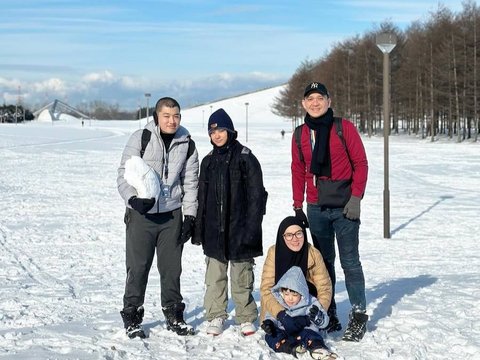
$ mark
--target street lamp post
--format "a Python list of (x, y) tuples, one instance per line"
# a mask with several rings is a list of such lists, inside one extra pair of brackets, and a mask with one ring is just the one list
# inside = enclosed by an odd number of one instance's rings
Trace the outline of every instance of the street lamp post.
[(395, 34), (389, 33), (381, 33), (376, 36), (376, 45), (382, 52), (384, 54), (383, 59), (383, 103), (384, 149), (384, 190), (383, 194), (384, 206), (384, 238), (391, 238), (390, 229), (390, 203), (389, 180), (389, 137), (390, 123), (389, 100), (390, 96), (389, 79), (389, 53), (393, 50), (396, 45), (396, 38)]
[(147, 118), (146, 122), (148, 125), (149, 119), (149, 99), (151, 95), (150, 93), (145, 93), (146, 101), (146, 112)]
[(139, 128), (141, 128), (141, 107), (139, 103), (138, 106), (138, 116), (139, 124)]
[(246, 142), (248, 142), (248, 110), (249, 102), (245, 102), (246, 112)]

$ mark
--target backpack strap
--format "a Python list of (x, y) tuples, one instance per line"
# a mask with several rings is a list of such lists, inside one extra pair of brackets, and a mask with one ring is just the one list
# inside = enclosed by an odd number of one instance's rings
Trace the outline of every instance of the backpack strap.
[[(247, 186), (246, 185), (248, 178), (246, 166), (246, 157), (250, 155), (251, 151), (248, 147), (245, 146), (244, 145), (240, 154), (241, 158), (240, 163), (240, 169), (242, 178), (244, 182), (244, 186)], [(268, 197), (268, 192), (263, 187), (262, 208), (262, 214), (265, 215), (266, 213), (266, 205)], [(245, 187), (245, 192), (247, 192), (247, 190)]]
[(247, 179), (246, 162), (245, 158), (241, 156), (245, 156), (248, 156), (251, 152), (251, 150), (247, 147), (243, 146), (243, 147), (240, 154), (241, 155), (240, 167), (241, 173), (242, 178), (245, 180)]
[(186, 159), (188, 160), (195, 150), (195, 143), (191, 138), (189, 135), (189, 139), (188, 146), (187, 155)]
[(336, 129), (337, 136), (339, 137), (343, 145), (343, 147), (347, 155), (350, 164), (352, 169), (354, 169), (354, 167), (349, 154), (348, 147), (346, 146), (346, 142), (344, 137), (343, 134), (343, 124), (342, 126), (343, 119), (339, 117), (334, 117), (334, 121)]
[(150, 140), (151, 136), (151, 131), (147, 129), (143, 129), (141, 140), (141, 144), (140, 157), (143, 158), (145, 151), (146, 147), (148, 144)]
[(294, 137), (296, 144), (298, 148), (300, 161), (303, 162), (304, 162), (304, 158), (303, 153), (301, 147), (301, 137), (302, 131), (304, 124), (300, 124), (302, 125), (297, 126), (294, 131)]
[(348, 152), (343, 134), (342, 118), (338, 117), (334, 117), (334, 122), (336, 130), (337, 135), (340, 139), (342, 142), (343, 146), (347, 152), (348, 155)]

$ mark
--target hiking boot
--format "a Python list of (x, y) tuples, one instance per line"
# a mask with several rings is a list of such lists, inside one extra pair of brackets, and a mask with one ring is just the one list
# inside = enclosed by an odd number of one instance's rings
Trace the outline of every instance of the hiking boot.
[(167, 330), (170, 330), (182, 336), (188, 335), (192, 335), (195, 333), (193, 327), (189, 325), (184, 321), (183, 314), (185, 307), (185, 303), (179, 303), (167, 307), (162, 309), (165, 317), (166, 324)]
[(366, 327), (368, 319), (368, 315), (364, 312), (366, 311), (353, 308), (351, 312), (349, 317), (350, 319), (346, 330), (343, 337), (343, 341), (353, 341), (357, 342), (362, 339), (366, 331)]
[(221, 334), (224, 330), (224, 326), (225, 320), (224, 318), (218, 317), (210, 321), (206, 331), (207, 334), (216, 336)]
[(131, 306), (133, 307), (128, 307), (123, 309), (120, 313), (121, 314), (125, 329), (126, 329), (126, 333), (129, 338), (134, 338), (136, 337), (143, 338), (147, 337), (141, 325), (143, 319), (144, 313), (144, 309), (142, 305), (138, 308)]
[(329, 317), (329, 322), (325, 330), (328, 333), (339, 331), (343, 328), (342, 327), (337, 315), (336, 310), (335, 308), (330, 307), (327, 312), (327, 313)]
[(242, 335), (245, 336), (253, 335), (257, 330), (254, 324), (250, 322), (245, 322), (240, 325)]

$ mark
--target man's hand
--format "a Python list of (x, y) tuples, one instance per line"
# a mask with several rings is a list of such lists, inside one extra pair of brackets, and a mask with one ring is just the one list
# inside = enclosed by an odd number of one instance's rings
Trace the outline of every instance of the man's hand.
[(358, 197), (352, 195), (347, 203), (344, 208), (343, 213), (345, 217), (351, 220), (356, 220), (360, 218), (360, 203), (361, 199)]
[(129, 200), (128, 202), (131, 207), (142, 215), (146, 214), (150, 209), (152, 209), (155, 203), (155, 198), (145, 199), (147, 198), (137, 198), (136, 196), (132, 196)]
[(194, 232), (195, 222), (195, 217), (190, 215), (186, 215), (184, 218), (181, 235), (181, 243), (183, 244), (189, 240), (192, 236)]
[(294, 208), (295, 213), (295, 217), (300, 221), (301, 221), (303, 225), (307, 228), (309, 227), (309, 224), (308, 219), (304, 212), (302, 208)]

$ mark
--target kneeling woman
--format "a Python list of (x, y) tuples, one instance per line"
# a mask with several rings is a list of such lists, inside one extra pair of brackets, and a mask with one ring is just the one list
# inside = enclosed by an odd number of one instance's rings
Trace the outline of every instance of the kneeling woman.
[(282, 319), (286, 309), (277, 299), (272, 293), (272, 289), (289, 269), (294, 266), (299, 267), (306, 279), (310, 294), (317, 298), (322, 307), (327, 310), (330, 304), (332, 292), (332, 284), (320, 252), (307, 242), (307, 232), (301, 221), (292, 216), (288, 216), (280, 223), (277, 234), (276, 244), (269, 248), (263, 268), (260, 290), (261, 300), (261, 321), (265, 320), (265, 314), (268, 313), (276, 319)]

